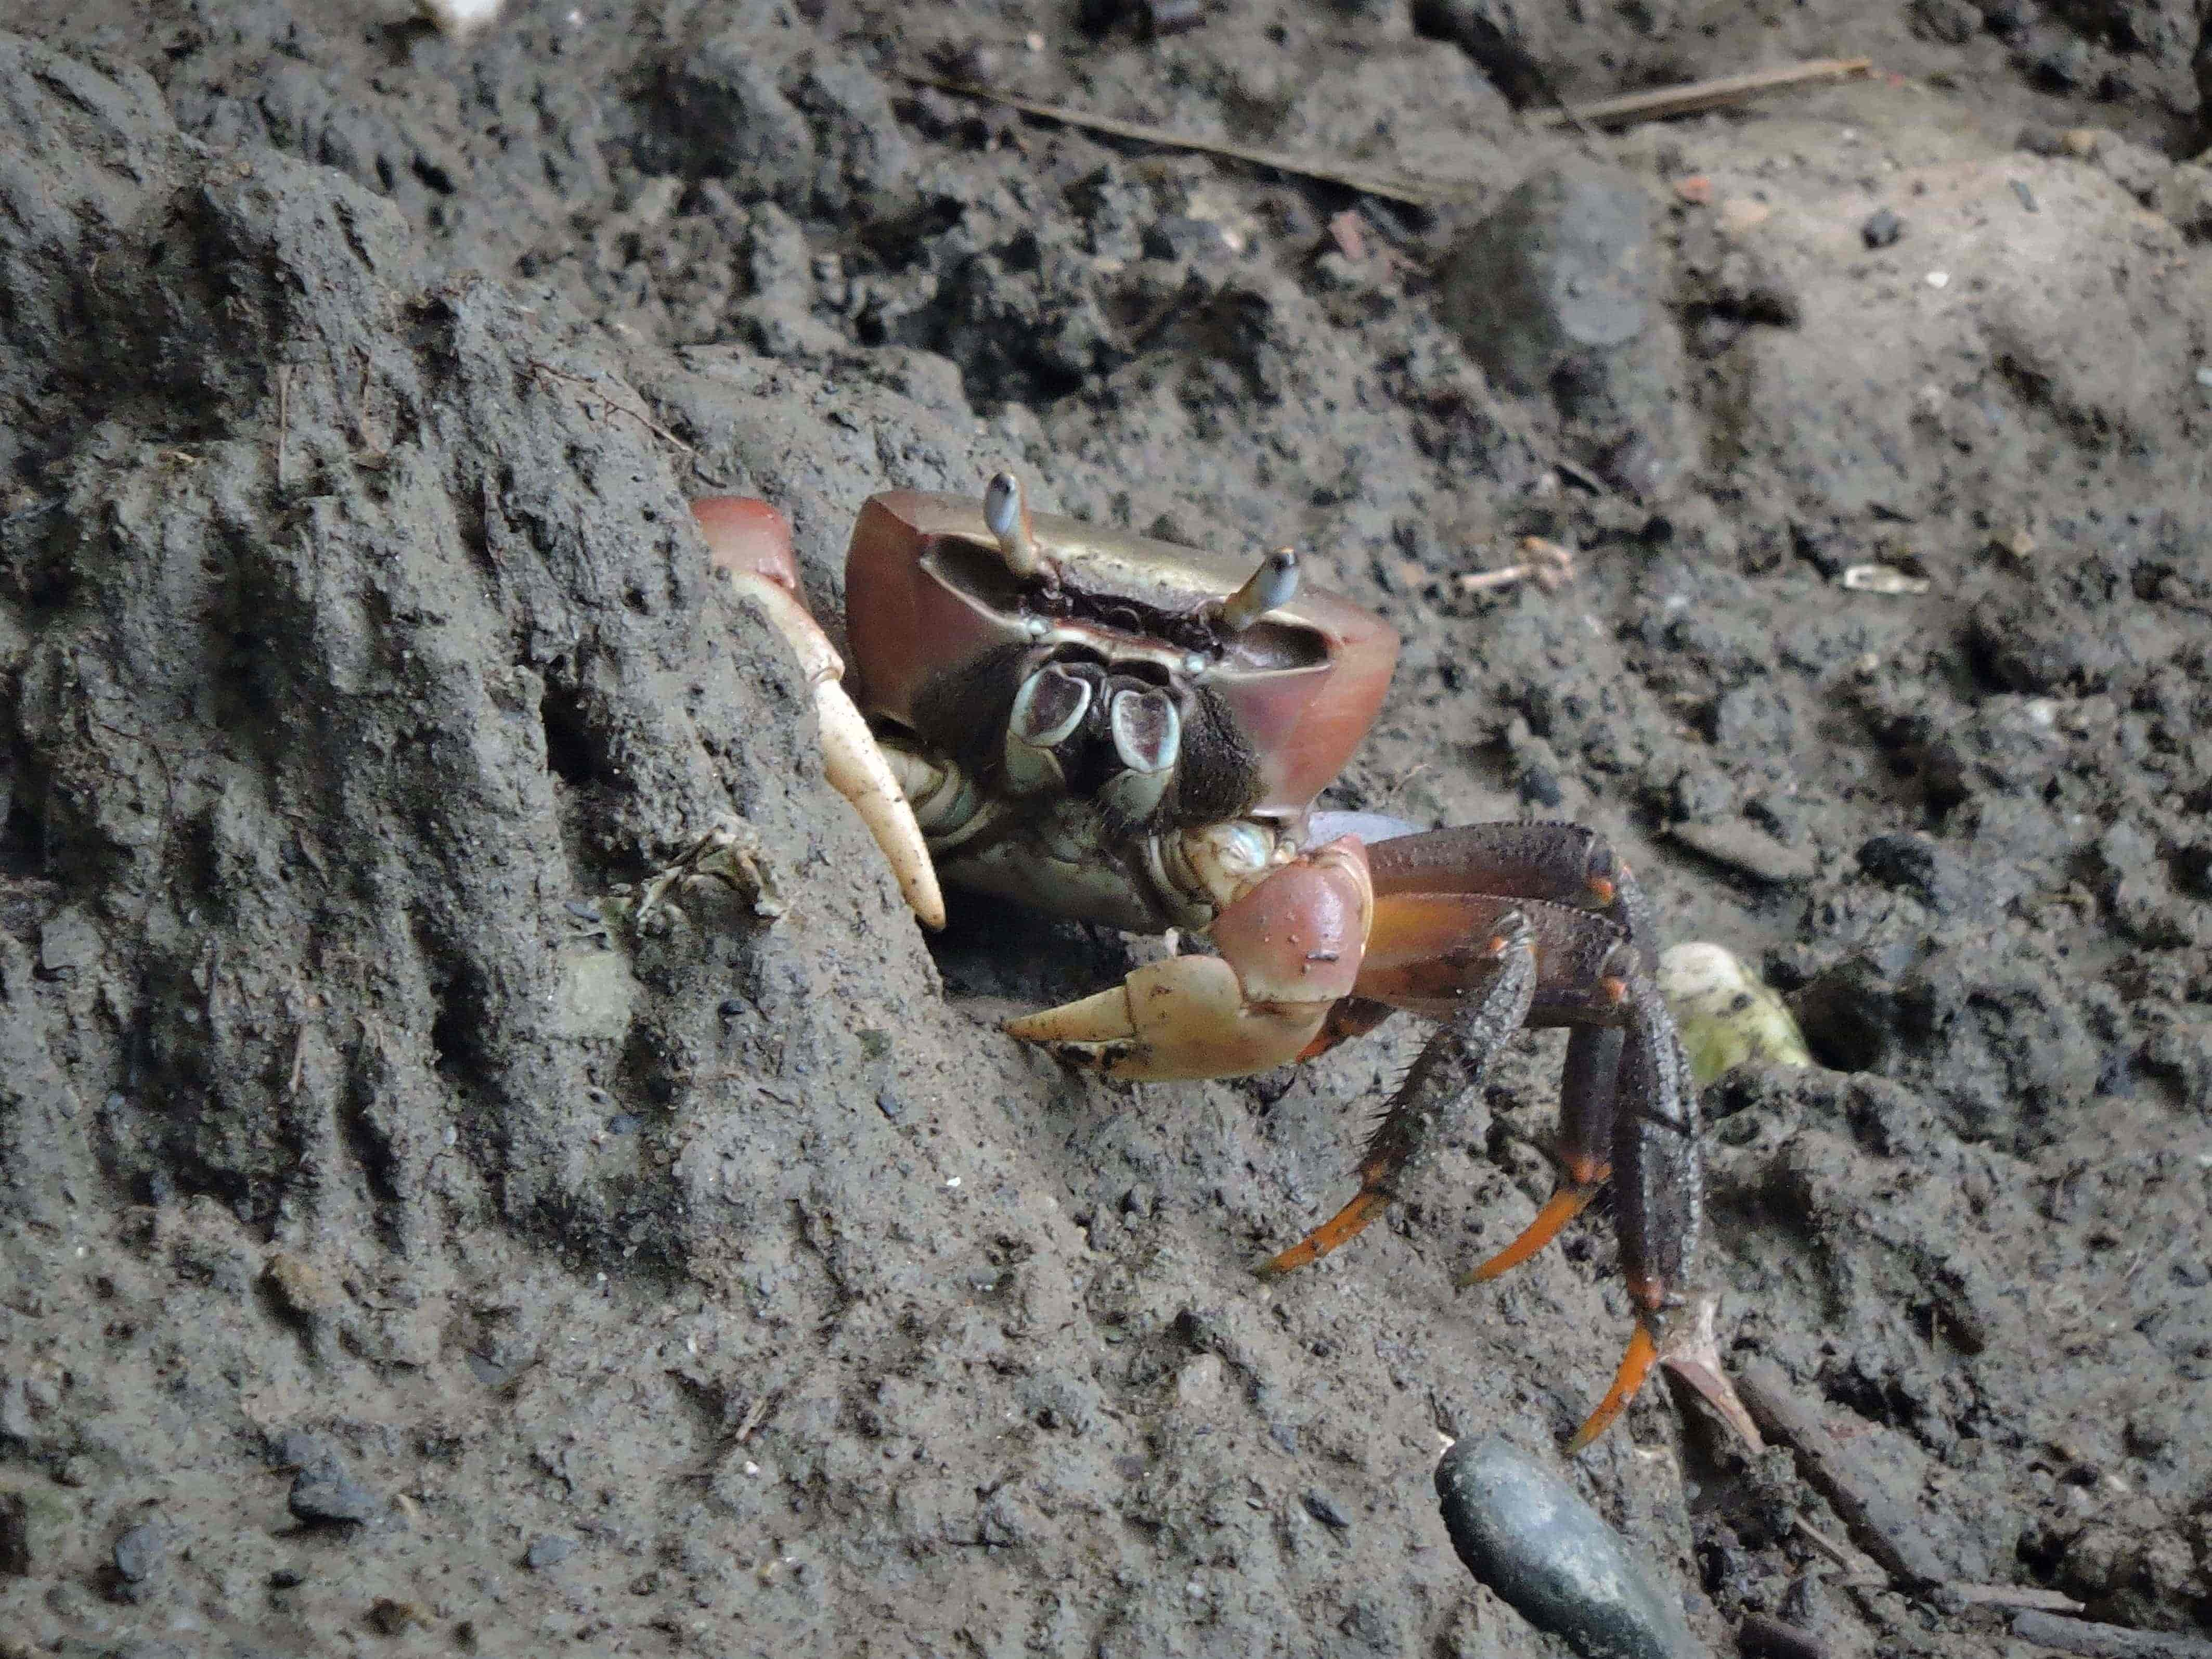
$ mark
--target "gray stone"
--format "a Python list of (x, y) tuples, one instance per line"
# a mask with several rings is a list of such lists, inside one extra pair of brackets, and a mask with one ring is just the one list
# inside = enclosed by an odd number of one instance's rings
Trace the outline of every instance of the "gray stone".
[(1676, 1597), (1660, 1589), (1623, 1540), (1561, 1477), (1496, 1437), (1459, 1441), (1441, 1459), (1434, 1477), (1445, 1525), (1458, 1555), (1474, 1575), (1538, 1628), (1562, 1636), (1586, 1659), (1701, 1659), (1705, 1651), (1691, 1634)]
[(127, 1583), (138, 1583), (149, 1578), (160, 1569), (165, 1546), (160, 1528), (150, 1523), (141, 1523), (130, 1528), (117, 1538), (112, 1547), (112, 1559), (118, 1574)]
[(381, 1498), (369, 1487), (347, 1475), (335, 1465), (327, 1462), (303, 1471), (295, 1479), (287, 1503), (294, 1516), (310, 1522), (354, 1523), (368, 1522), (382, 1515), (386, 1506)]
[(531, 1540), (526, 1550), (525, 1565), (533, 1571), (545, 1571), (559, 1565), (574, 1553), (578, 1547), (574, 1540), (553, 1534), (539, 1534)]
[(1563, 363), (1580, 353), (1611, 351), (1638, 338), (1650, 319), (1654, 260), (1646, 192), (1633, 179), (1614, 170), (1576, 165), (1542, 170), (1525, 180), (1458, 242), (1442, 266), (1440, 314), (1493, 380), (1517, 393), (1540, 390)]

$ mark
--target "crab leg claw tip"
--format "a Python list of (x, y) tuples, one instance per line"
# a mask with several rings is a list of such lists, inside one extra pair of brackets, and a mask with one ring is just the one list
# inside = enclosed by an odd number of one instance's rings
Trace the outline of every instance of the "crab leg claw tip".
[(1571, 1456), (1583, 1451), (1605, 1432), (1636, 1396), (1657, 1357), (1656, 1343), (1645, 1321), (1638, 1320), (1609, 1389), (1595, 1410), (1565, 1444), (1565, 1452)]
[(1255, 1267), (1255, 1273), (1263, 1279), (1277, 1278), (1310, 1264), (1350, 1241), (1387, 1206), (1390, 1194), (1381, 1188), (1363, 1188), (1338, 1213), (1317, 1227), (1303, 1240)]
[(1565, 1182), (1557, 1188), (1525, 1230), (1498, 1254), (1461, 1276), (1455, 1282), (1460, 1289), (1494, 1279), (1539, 1254), (1565, 1225), (1585, 1208), (1599, 1189), (1596, 1183)]

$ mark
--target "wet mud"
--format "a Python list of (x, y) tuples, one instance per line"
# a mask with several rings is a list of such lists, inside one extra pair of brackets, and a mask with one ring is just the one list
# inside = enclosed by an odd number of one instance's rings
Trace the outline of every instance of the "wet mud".
[[(0, 8), (0, 1654), (1512, 1655), (1565, 1651), (1468, 1578), (1438, 1518), (1431, 1477), (1445, 1440), (1494, 1434), (1562, 1472), (1632, 1543), (1712, 1651), (1755, 1617), (1813, 1631), (1836, 1656), (2026, 1652), (1991, 1585), (2147, 1631), (2212, 1635), (2212, 569), (2203, 543), (2212, 399), (2212, 210), (2187, 4), (1638, 5), (1570, 22), (1565, 8), (1235, 2), (1164, 33), (1136, 7), (530, 4), (465, 43), (364, 1)], [(926, 939), (812, 751), (807, 686), (761, 615), (708, 580), (689, 496), (763, 494), (792, 514), (811, 599), (836, 617), (846, 532), (873, 490), (975, 488), (1011, 463), (1041, 507), (1234, 552), (1285, 544), (1406, 638), (1390, 698), (1328, 803), (1436, 823), (1538, 815), (1591, 823), (1632, 859), (1670, 939), (1723, 942), (1791, 1000), (1820, 1066), (1738, 1072), (1710, 1088), (1705, 1284), (1719, 1291), (1722, 1353), (1825, 1425), (1821, 1457), (1751, 1456), (1662, 1385), (1572, 1466), (1556, 1448), (1606, 1386), (1630, 1318), (1604, 1217), (1493, 1287), (1452, 1289), (1541, 1202), (1559, 1041), (1524, 1038), (1382, 1226), (1277, 1285), (1249, 1272), (1341, 1203), (1367, 1120), (1423, 1035), (1403, 1019), (1308, 1066), (1235, 1083), (1114, 1086), (1066, 1073), (998, 1032), (1006, 1014), (1109, 985), (1159, 945), (969, 903)], [(1436, 182), (1436, 207), (1087, 133), (918, 85), (901, 68)], [(704, 907), (633, 938), (605, 902), (732, 811), (756, 829), (786, 913)], [(1856, 55), (1876, 76), (1610, 135), (1545, 125), (1547, 106), (1803, 57)], [(1571, 582), (1483, 583), (1535, 537), (1572, 554)]]

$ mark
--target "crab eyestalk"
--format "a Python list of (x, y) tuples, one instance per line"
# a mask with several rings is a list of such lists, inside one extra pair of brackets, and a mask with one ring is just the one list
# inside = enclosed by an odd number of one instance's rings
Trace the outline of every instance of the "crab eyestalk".
[(1270, 611), (1290, 603), (1298, 590), (1300, 572), (1295, 550), (1285, 546), (1269, 554), (1253, 574), (1238, 589), (1221, 602), (1216, 621), (1222, 632), (1233, 635), (1246, 631)]
[(1025, 580), (1036, 574), (1042, 561), (1035, 545), (1030, 517), (1024, 490), (1017, 477), (1010, 471), (1000, 471), (988, 481), (984, 495), (983, 510), (985, 523), (996, 540), (1004, 561), (1015, 577)]

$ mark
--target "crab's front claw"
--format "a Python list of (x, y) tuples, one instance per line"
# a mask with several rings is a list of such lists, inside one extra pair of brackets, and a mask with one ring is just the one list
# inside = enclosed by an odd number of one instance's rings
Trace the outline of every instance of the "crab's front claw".
[(727, 576), (735, 590), (755, 602), (793, 649), (811, 688), (819, 726), (825, 776), (857, 811), (882, 850), (911, 909), (927, 927), (942, 928), (945, 920), (944, 900), (926, 842), (908, 802), (856, 706), (841, 684), (844, 664), (800, 598), (789, 523), (773, 506), (752, 497), (726, 496), (696, 500), (692, 509), (708, 544), (710, 566)]
[(1176, 957), (1139, 969), (1118, 988), (1006, 1024), (1010, 1036), (1045, 1045), (1060, 1060), (1128, 1081), (1240, 1076), (1292, 1061), (1313, 1042), (1334, 1004), (1351, 992), (1363, 953), (1374, 903), (1364, 854), (1358, 841), (1346, 837), (1274, 870), (1219, 914), (1211, 932), (1219, 956)]

